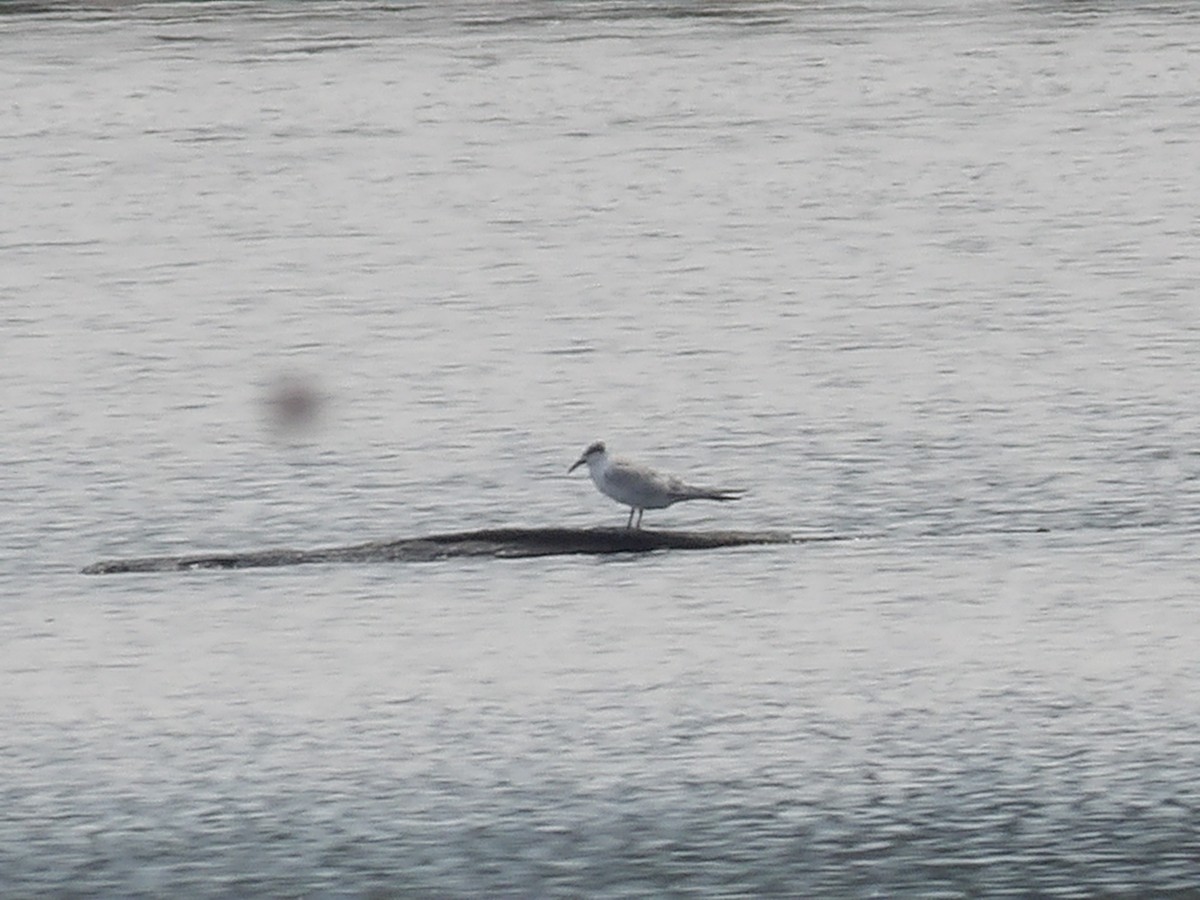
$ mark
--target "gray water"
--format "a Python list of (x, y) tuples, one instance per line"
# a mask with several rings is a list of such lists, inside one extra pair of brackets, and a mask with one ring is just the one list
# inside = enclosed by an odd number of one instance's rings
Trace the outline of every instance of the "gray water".
[[(0, 3), (0, 529), (0, 892), (7, 896), (900, 895), (1158, 895), (1200, 890), (1200, 391), (1199, 253), (1200, 7), (1190, 3), (710, 2)], [(704, 482), (748, 488), (744, 501), (646, 512), (646, 527), (782, 529), (844, 541), (711, 552), (86, 577), (78, 570), (101, 557), (342, 544), (491, 525), (620, 525), (626, 513), (565, 468), (591, 441)], [(269, 403), (287, 378), (319, 400), (312, 420), (281, 423)]]

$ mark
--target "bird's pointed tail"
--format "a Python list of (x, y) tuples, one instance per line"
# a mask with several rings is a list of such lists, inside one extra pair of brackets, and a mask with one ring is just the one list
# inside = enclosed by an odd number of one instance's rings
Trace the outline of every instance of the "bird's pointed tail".
[(725, 502), (741, 499), (745, 495), (746, 491), (742, 489), (721, 489), (688, 487), (678, 494), (678, 500), (688, 500), (701, 499)]

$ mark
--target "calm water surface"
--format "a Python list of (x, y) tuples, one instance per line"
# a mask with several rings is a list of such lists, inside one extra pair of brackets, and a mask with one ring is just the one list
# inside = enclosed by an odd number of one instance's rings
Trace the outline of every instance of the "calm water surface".
[[(1199, 223), (1196, 217), (1200, 9), (1167, 3), (644, 3), (598, 2), (0, 4), (0, 489), (0, 894), (136, 896), (641, 895), (1184, 895), (1200, 887), (1200, 574)], [(345, 543), (494, 524), (619, 524), (626, 514), (565, 468), (594, 439), (660, 466), (751, 491), (743, 502), (647, 512), (647, 526), (780, 528), (846, 541), (627, 558), (472, 561), (91, 578), (78, 569), (100, 557)], [(305, 386), (319, 407), (311, 421), (280, 424), (268, 402), (286, 378)]]

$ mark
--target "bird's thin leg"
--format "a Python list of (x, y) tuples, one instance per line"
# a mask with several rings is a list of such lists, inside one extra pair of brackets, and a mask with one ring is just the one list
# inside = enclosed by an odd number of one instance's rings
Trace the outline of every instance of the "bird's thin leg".
[(635, 508), (631, 507), (628, 521), (626, 526), (627, 530), (632, 529), (633, 525), (633, 519)]
[(644, 513), (644, 509), (638, 509), (638, 515), (637, 519), (636, 528), (640, 530), (641, 526), (642, 516)]

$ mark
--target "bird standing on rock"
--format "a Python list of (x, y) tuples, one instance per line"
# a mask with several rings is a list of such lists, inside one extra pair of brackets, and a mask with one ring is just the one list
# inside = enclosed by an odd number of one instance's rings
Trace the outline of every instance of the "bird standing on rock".
[[(568, 474), (586, 463), (593, 482), (601, 493), (631, 508), (626, 529), (640, 528), (644, 510), (666, 508), (677, 502), (700, 499), (718, 501), (728, 501), (740, 499), (744, 492), (739, 490), (704, 488), (688, 485), (676, 476), (664, 474), (632, 462), (608, 456), (604, 442), (598, 441), (589, 446), (568, 470)], [(638, 517), (635, 524), (634, 517), (636, 511)]]

